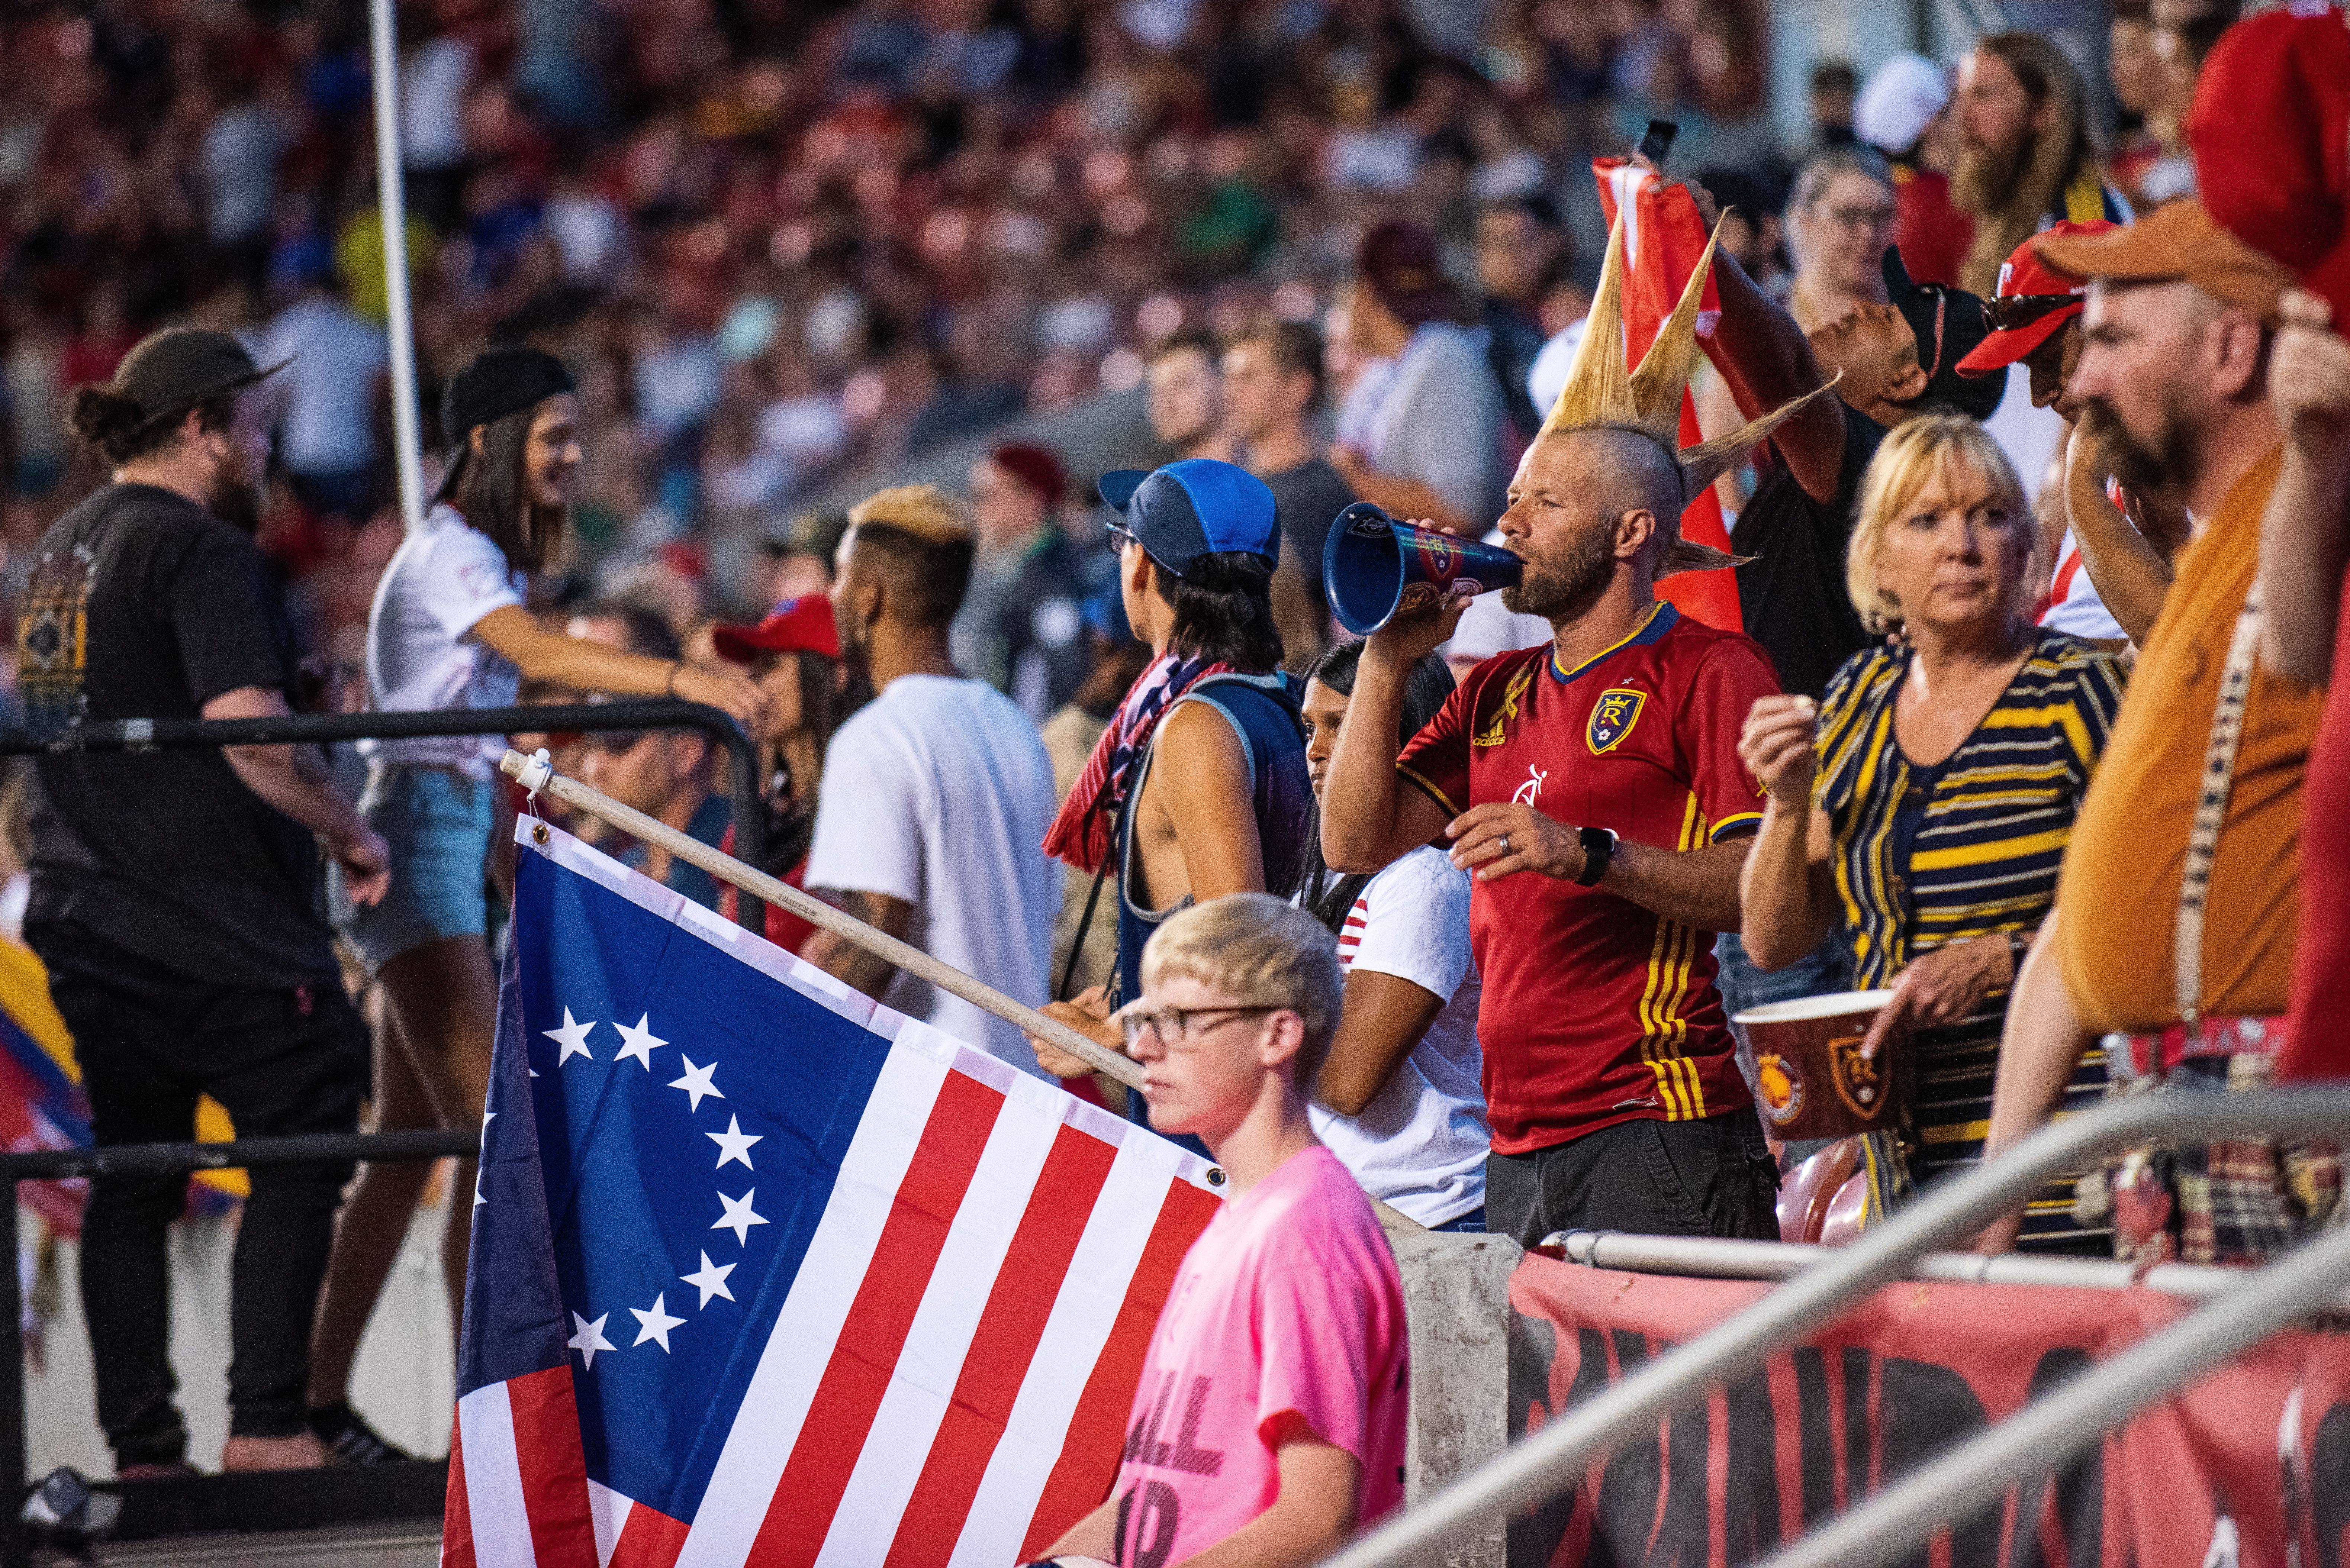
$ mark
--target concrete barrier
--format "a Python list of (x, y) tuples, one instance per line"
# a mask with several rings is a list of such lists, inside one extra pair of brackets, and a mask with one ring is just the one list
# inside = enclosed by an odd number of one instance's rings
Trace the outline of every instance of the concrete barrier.
[[(1500, 1455), (1507, 1442), (1508, 1282), (1523, 1254), (1514, 1241), (1503, 1236), (1427, 1231), (1388, 1234), (1401, 1277), (1408, 1310), (1411, 1358), (1411, 1423), (1407, 1451), (1407, 1505), (1412, 1507), (1463, 1473)], [(1503, 1523), (1497, 1519), (1487, 1532), (1447, 1552), (1443, 1568), (1503, 1568), (1506, 1553)]]

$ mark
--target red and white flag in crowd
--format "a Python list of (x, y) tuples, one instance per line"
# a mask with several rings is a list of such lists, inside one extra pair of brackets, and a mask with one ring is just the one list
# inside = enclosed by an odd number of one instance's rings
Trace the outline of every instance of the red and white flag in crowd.
[[(1710, 238), (1693, 200), (1685, 189), (1623, 159), (1604, 158), (1593, 164), (1605, 216), (1612, 228), (1620, 211), (1624, 214), (1623, 305), (1628, 364), (1637, 366), (1672, 312)], [(1656, 591), (1684, 613), (1720, 629), (1743, 630), (1733, 572), (1682, 572), (1662, 579)], [(1717, 493), (1711, 485), (1687, 504), (1680, 524), (1684, 538), (1727, 551), (1731, 542)], [(1701, 339), (1711, 337), (1720, 310), (1717, 288), (1710, 277), (1704, 286), (1696, 332)], [(1696, 444), (1701, 438), (1692, 398), (1683, 391), (1679, 437), (1684, 447)]]
[(850, 992), (801, 961), (556, 831), (543, 846), (520, 834), (513, 950), (504, 977), (468, 1278), (442, 1562), (456, 1568), (741, 1568), (744, 1564), (924, 1568), (1022, 1562), (1099, 1503), (1114, 1477), (1146, 1345), (1181, 1257), (1218, 1207), (1206, 1161), (1010, 1065)]

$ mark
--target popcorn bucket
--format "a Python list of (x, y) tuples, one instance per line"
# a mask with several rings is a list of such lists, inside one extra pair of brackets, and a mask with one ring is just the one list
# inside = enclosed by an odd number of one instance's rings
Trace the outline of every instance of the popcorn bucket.
[(1739, 1012), (1731, 1019), (1755, 1053), (1759, 1107), (1773, 1136), (1783, 1140), (1835, 1138), (1888, 1129), (1898, 1123), (1893, 1108), (1905, 1096), (1908, 1055), (1897, 1029), (1871, 1058), (1862, 1058), (1858, 1049), (1876, 1014), (1893, 995), (1889, 989), (1825, 994), (1763, 1005)]
[(1511, 551), (1468, 538), (1396, 522), (1373, 503), (1357, 502), (1339, 513), (1327, 536), (1323, 566), (1326, 597), (1340, 625), (1354, 636), (1370, 636), (1397, 617), (1437, 607), (1456, 593), (1476, 595), (1517, 584), (1523, 572), (1523, 561)]

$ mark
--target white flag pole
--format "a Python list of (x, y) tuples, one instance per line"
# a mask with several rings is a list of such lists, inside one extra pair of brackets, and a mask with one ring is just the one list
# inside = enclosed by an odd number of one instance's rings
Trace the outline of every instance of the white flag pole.
[[(1133, 1088), (1140, 1086), (1142, 1065), (922, 951), (614, 799), (555, 773), (542, 760), (508, 748), (500, 764), (501, 771), (534, 793), (544, 792), (702, 869), (718, 879), (776, 906), (991, 1013), (1086, 1062), (1091, 1068)], [(1388, 1232), (1419, 1232), (1425, 1227), (1367, 1192), (1381, 1228)], [(1221, 1168), (1211, 1170), (1211, 1183), (1222, 1186)]]
[(914, 947), (630, 807), (549, 770), (515, 750), (508, 749), (500, 765), (504, 774), (613, 825), (729, 884), (769, 902), (881, 958), (895, 966), (989, 1012), (1086, 1062), (1089, 1067), (1131, 1087), (1140, 1085), (1141, 1065)]
[(416, 371), (407, 247), (402, 161), (398, 121), (399, 88), (394, 0), (370, 0), (372, 82), (380, 227), (384, 252), (389, 342), (393, 406), (393, 443), (403, 530), (412, 533), (422, 524), (423, 505)]

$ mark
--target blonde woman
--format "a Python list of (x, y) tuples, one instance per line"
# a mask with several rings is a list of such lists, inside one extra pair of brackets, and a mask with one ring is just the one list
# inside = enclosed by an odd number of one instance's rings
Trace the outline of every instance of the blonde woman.
[[(2111, 654), (2030, 621), (2042, 540), (2012, 466), (1983, 428), (1965, 417), (1937, 415), (1908, 421), (1887, 438), (1867, 472), (1848, 555), (1847, 588), (1865, 622), (1898, 639), (1853, 656), (1832, 680), (1821, 703), (1784, 694), (1758, 701), (1744, 725), (1740, 755), (1768, 792), (1763, 823), (1742, 874), (1743, 944), (1765, 971), (1794, 961), (1840, 925), (1854, 953), (1857, 985), (1893, 990), (1869, 1045), (1904, 1023), (1916, 1073), (1903, 1132), (1877, 1137), (1871, 1153), (1872, 1214), (1927, 1178), (1980, 1159), (2010, 984), (2053, 900), (2064, 843), (2122, 700), (2123, 669)], [(2026, 1250), (2104, 1252), (2106, 1234), (2074, 1225), (2069, 1178), (2031, 1203), (2022, 1239)], [(2092, 1053), (2076, 1075), (2068, 1098), (2093, 1098), (2103, 1091), (2103, 1060)]]

